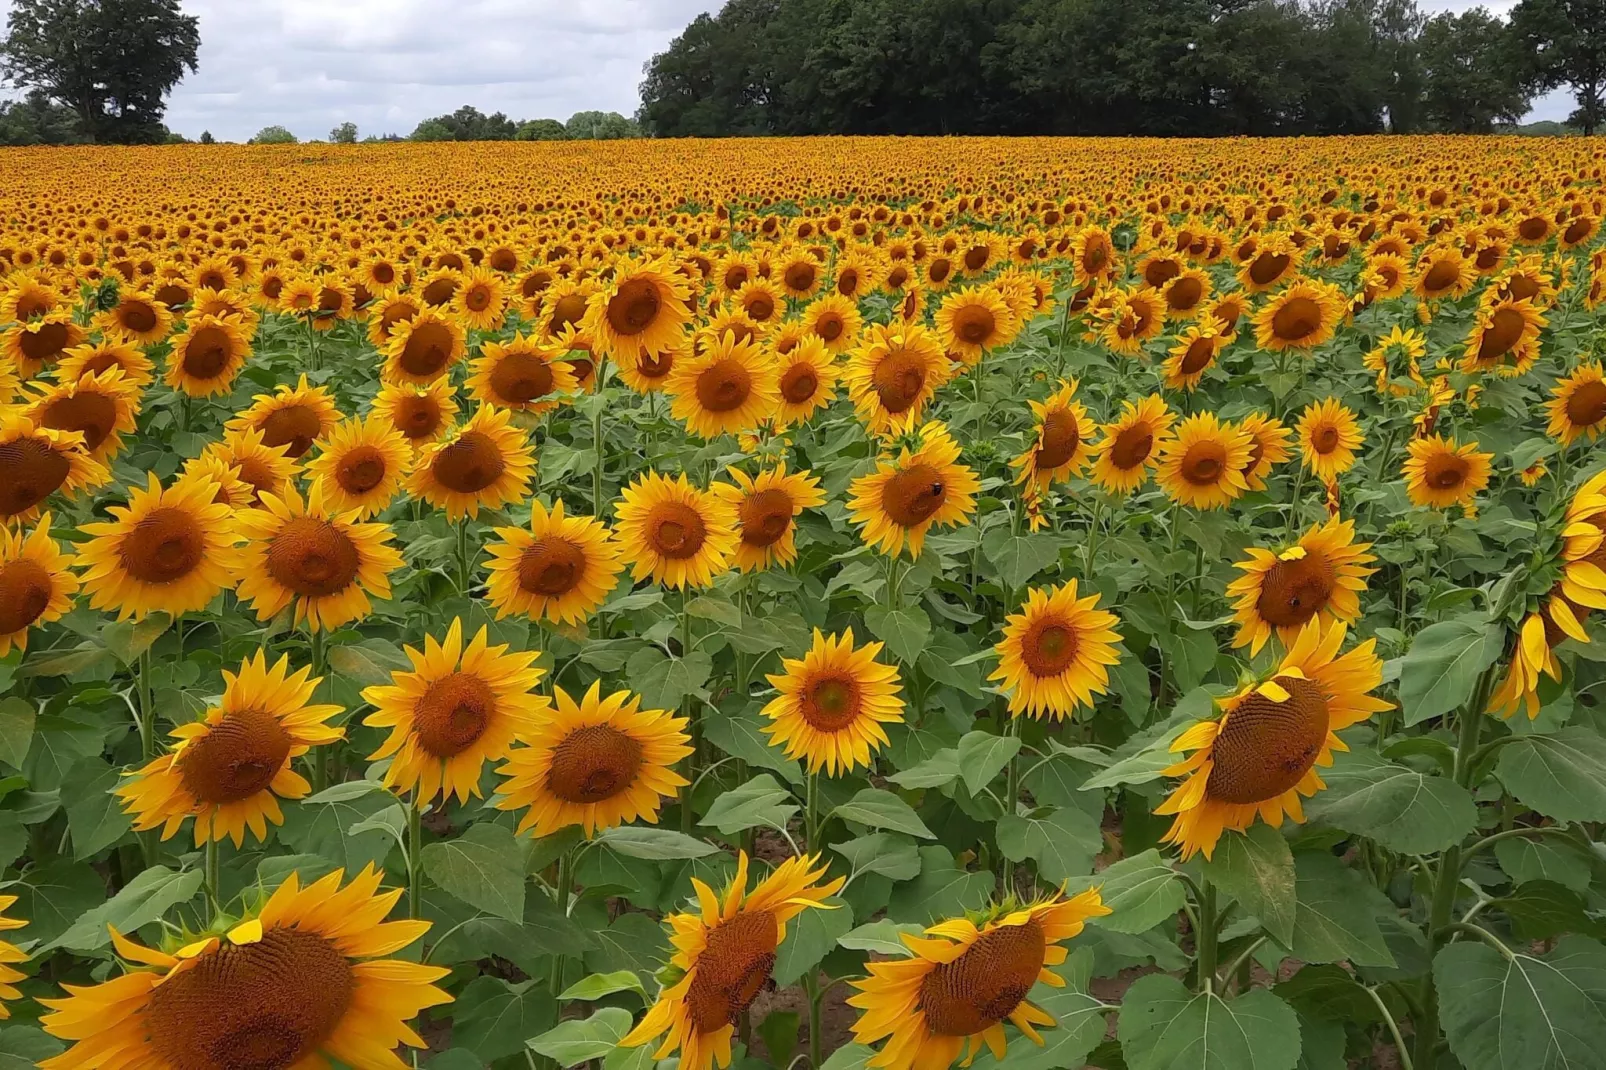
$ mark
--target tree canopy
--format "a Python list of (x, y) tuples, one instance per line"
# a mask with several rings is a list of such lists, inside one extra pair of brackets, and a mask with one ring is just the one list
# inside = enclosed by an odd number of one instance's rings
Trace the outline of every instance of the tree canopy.
[(1518, 58), (1531, 88), (1544, 91), (1566, 86), (1573, 94), (1577, 108), (1568, 120), (1592, 135), (1606, 118), (1606, 0), (1521, 0), (1511, 12), (1511, 26)]
[(410, 139), (416, 141), (580, 140), (585, 139), (616, 139), (642, 136), (641, 128), (635, 121), (616, 112), (584, 111), (574, 114), (566, 123), (547, 118), (515, 122), (500, 111), (488, 116), (466, 104), (451, 114), (425, 119), (414, 129)]

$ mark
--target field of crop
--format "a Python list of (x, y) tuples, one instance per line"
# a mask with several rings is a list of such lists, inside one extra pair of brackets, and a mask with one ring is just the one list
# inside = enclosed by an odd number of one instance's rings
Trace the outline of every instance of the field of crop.
[(35, 149), (0, 153), (0, 941), (0, 1066), (129, 1070), (470, 1068), (1009, 1070), (1535, 1070), (1606, 1065), (1606, 647), (1591, 640), (1593, 610), (1606, 609), (1606, 378), (1606, 147), (1600, 141), (1428, 137), (1289, 141), (847, 140)]

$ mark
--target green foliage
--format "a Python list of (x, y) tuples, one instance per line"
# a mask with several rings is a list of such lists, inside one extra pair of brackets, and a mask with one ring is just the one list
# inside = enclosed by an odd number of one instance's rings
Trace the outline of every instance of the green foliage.
[(296, 144), (299, 140), (296, 135), (283, 126), (279, 125), (270, 125), (261, 129), (249, 140), (248, 144)]

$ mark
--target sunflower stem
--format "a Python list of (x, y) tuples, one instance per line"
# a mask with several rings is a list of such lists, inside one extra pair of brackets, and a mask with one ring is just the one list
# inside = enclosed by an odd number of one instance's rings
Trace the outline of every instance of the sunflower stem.
[[(603, 476), (605, 464), (605, 457), (603, 433), (603, 407), (599, 400), (595, 404), (592, 426), (595, 455), (595, 463), (593, 473), (593, 510), (595, 517), (600, 520), (604, 517), (603, 489)], [(597, 378), (597, 394), (601, 398), (603, 367), (600, 362), (596, 372)]]
[(468, 530), (470, 521), (467, 514), (458, 521), (456, 536), (456, 546), (460, 580), (460, 590), (464, 597), (469, 596), (471, 576), (471, 564), (470, 542)]
[(823, 1040), (821, 1023), (822, 1015), (822, 992), (817, 979), (812, 970), (803, 977), (803, 985), (809, 1004), (809, 1054), (811, 1067), (817, 1070), (823, 1065)]
[[(690, 834), (694, 825), (693, 794), (698, 778), (698, 770), (701, 760), (702, 741), (701, 720), (696, 711), (691, 705), (690, 696), (684, 696), (681, 701), (681, 712), (688, 720), (691, 738), (692, 752), (688, 759), (689, 765), (687, 783), (680, 794), (682, 832)], [(682, 588), (680, 614), (680, 656), (683, 660), (691, 650), (691, 616), (688, 609), (691, 594), (686, 588)]]
[(805, 803), (805, 852), (818, 852), (818, 772), (812, 771), (808, 773)]
[(220, 855), (218, 838), (214, 834), (206, 843), (204, 849), (204, 874), (209, 924), (215, 923), (221, 914), (221, 907), (219, 885)]
[[(561, 915), (568, 917), (570, 892), (573, 881), (573, 870), (576, 852), (572, 848), (560, 854), (556, 879), (553, 890), (556, 905)], [(554, 954), (550, 977), (550, 990), (554, 998), (563, 990), (564, 974), (566, 959), (560, 954)]]
[(1285, 541), (1292, 542), (1299, 529), (1302, 502), (1301, 495), (1307, 472), (1307, 466), (1302, 462), (1298, 467), (1289, 506), (1288, 525)]
[(1208, 994), (1213, 991), (1216, 978), (1217, 962), (1217, 930), (1218, 920), (1215, 887), (1206, 877), (1202, 883), (1199, 907), (1199, 924), (1195, 934), (1196, 944), (1197, 985), (1201, 992)]
[[(309, 631), (309, 641), (311, 665), (311, 676), (321, 685), (323, 677), (327, 675), (326, 635), (320, 628)], [(327, 785), (327, 748), (322, 746), (312, 747), (311, 756), (312, 789), (314, 794), (322, 791)], [(316, 688), (313, 699), (316, 701)]]
[(422, 831), (421, 827), (422, 805), (421, 800), (417, 800), (407, 806), (408, 822), (407, 835), (408, 917), (415, 919), (419, 917), (420, 900)]

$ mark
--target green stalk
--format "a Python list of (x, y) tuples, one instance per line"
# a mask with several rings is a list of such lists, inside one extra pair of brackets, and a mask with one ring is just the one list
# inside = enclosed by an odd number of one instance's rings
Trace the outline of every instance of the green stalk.
[[(575, 853), (572, 848), (560, 854), (556, 881), (553, 891), (557, 907), (562, 915), (568, 916), (570, 892), (572, 887)], [(554, 954), (550, 978), (550, 990), (554, 998), (563, 990), (565, 960), (562, 955)]]
[(1302, 461), (1297, 470), (1293, 491), (1290, 502), (1287, 533), (1285, 541), (1293, 541), (1299, 529), (1301, 506), (1301, 495), (1307, 472), (1306, 466)]
[[(692, 794), (698, 777), (697, 772), (701, 760), (702, 736), (700, 719), (690, 705), (691, 699), (687, 696), (681, 700), (682, 713), (688, 718), (692, 752), (688, 759), (687, 785), (682, 789), (680, 795), (682, 832), (691, 834), (694, 824), (693, 801)], [(681, 657), (685, 657), (691, 650), (691, 618), (687, 608), (690, 598), (689, 591), (682, 589), (680, 621)]]
[(421, 801), (415, 800), (407, 806), (408, 822), (407, 836), (408, 904), (408, 916), (415, 919), (419, 917), (419, 911), (421, 886)]
[(823, 1065), (823, 1042), (821, 1020), (821, 1007), (823, 994), (815, 974), (811, 969), (801, 981), (809, 1003), (809, 1055), (811, 1067), (817, 1070)]
[[(322, 684), (322, 677), (327, 676), (326, 634), (320, 629), (314, 629), (309, 632), (309, 641), (311, 664), (311, 675)], [(327, 746), (316, 746), (311, 749), (312, 777), (312, 789), (314, 794), (323, 791), (328, 781), (327, 766)]]
[[(603, 490), (603, 476), (605, 464), (605, 455), (603, 433), (603, 407), (599, 402), (595, 408), (592, 427), (594, 440), (595, 460), (593, 475), (593, 510), (596, 518), (602, 519), (604, 515)], [(599, 361), (596, 371), (598, 397), (601, 393), (604, 365)]]
[(215, 924), (221, 914), (220, 885), (220, 855), (218, 839), (215, 835), (206, 842), (204, 850), (204, 874), (209, 924)]
[[(150, 676), (151, 662), (150, 648), (148, 647), (138, 655), (136, 675), (136, 690), (138, 711), (137, 726), (140, 737), (143, 764), (147, 764), (153, 759), (155, 746), (154, 703)], [(138, 834), (143, 862), (147, 868), (155, 864), (156, 848), (155, 831), (147, 831)]]
[(807, 776), (805, 815), (805, 850), (816, 854), (819, 850), (818, 838), (819, 834), (818, 805), (818, 773), (810, 771)]
[(1215, 887), (1206, 877), (1202, 883), (1199, 907), (1199, 923), (1196, 932), (1196, 950), (1197, 982), (1199, 991), (1207, 994), (1212, 992), (1215, 985), (1218, 955), (1217, 938), (1218, 919)]
[(468, 529), (470, 521), (467, 514), (458, 521), (456, 536), (456, 548), (460, 579), (460, 591), (467, 598), (471, 585), (471, 570), (472, 564)]

